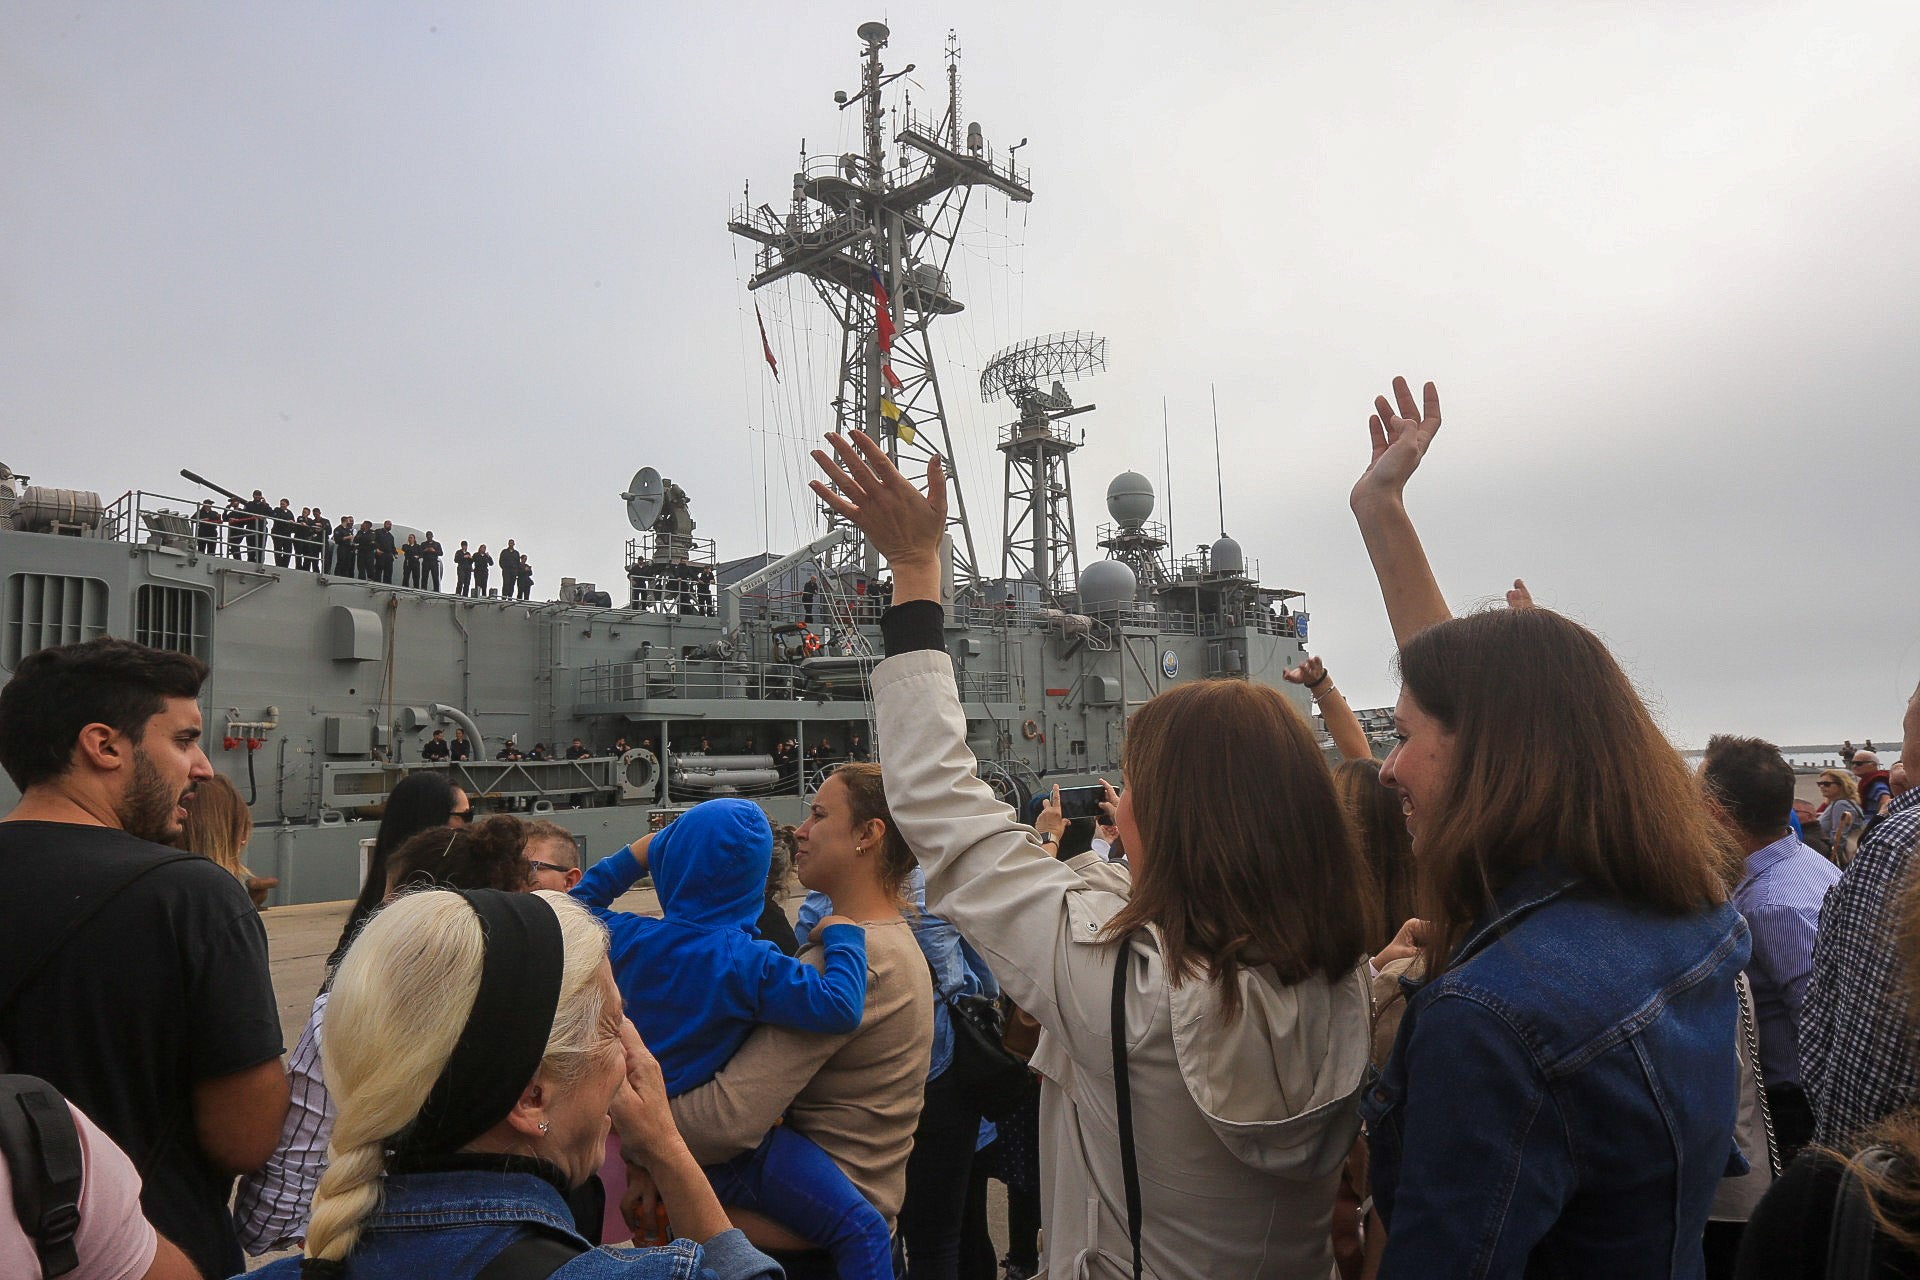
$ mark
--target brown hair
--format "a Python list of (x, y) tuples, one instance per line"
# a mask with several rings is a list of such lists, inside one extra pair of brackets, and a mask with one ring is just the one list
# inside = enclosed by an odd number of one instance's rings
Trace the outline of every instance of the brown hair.
[(249, 809), (232, 782), (223, 775), (216, 774), (211, 778), (197, 784), (187, 805), (187, 816), (179, 842), (181, 848), (204, 855), (243, 882), (249, 873), (242, 864), (241, 856), (252, 832), (253, 824)]
[(1593, 633), (1550, 609), (1492, 610), (1432, 625), (1412, 638), (1400, 651), (1399, 668), (1407, 694), (1455, 738), (1445, 804), (1423, 814), (1417, 859), (1422, 914), (1434, 923), (1426, 948), (1427, 972), (1437, 977), (1467, 929), (1515, 875), (1550, 855), (1594, 892), (1655, 912), (1681, 915), (1727, 900), (1722, 870), (1741, 855), (1708, 810), (1700, 785), (1668, 742), (1611, 654)]
[(880, 765), (869, 762), (849, 762), (839, 766), (831, 776), (843, 782), (848, 798), (851, 820), (855, 825), (877, 820), (884, 825), (878, 868), (882, 886), (892, 897), (904, 897), (906, 883), (917, 865), (917, 859), (892, 819), (886, 798)]
[(1349, 832), (1326, 761), (1305, 722), (1279, 690), (1238, 680), (1207, 680), (1179, 686), (1148, 701), (1129, 721), (1125, 745), (1125, 773), (1143, 849), (1135, 850), (1132, 898), (1105, 930), (1109, 939), (1152, 925), (1173, 983), (1201, 975), (1217, 984), (1226, 1017), (1238, 1016), (1238, 970), (1269, 964), (1282, 984), (1296, 984), (1318, 974), (1335, 981), (1352, 971), (1378, 927), (1369, 875)]
[(551, 841), (566, 844), (572, 859), (572, 866), (577, 867), (579, 863), (578, 843), (573, 833), (553, 822), (539, 819), (521, 820), (524, 833), (523, 849), (536, 843)]
[(1376, 951), (1389, 943), (1405, 921), (1416, 914), (1416, 870), (1412, 853), (1412, 842), (1396, 791), (1380, 782), (1380, 764), (1376, 759), (1344, 760), (1333, 768), (1334, 784), (1371, 876), (1373, 890), (1382, 912), (1371, 949)]
[(423, 888), (525, 890), (531, 883), (530, 869), (524, 858), (527, 835), (525, 824), (510, 815), (495, 815), (472, 825), (434, 827), (410, 837), (388, 860), (394, 893)]

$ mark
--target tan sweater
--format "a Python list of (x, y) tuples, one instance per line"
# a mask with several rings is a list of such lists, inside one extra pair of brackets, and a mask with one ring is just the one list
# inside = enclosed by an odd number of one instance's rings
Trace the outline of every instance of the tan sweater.
[[(764, 1025), (757, 1029), (714, 1079), (672, 1100), (674, 1118), (691, 1151), (702, 1164), (717, 1163), (756, 1146), (782, 1116), (825, 1151), (891, 1226), (905, 1194), (906, 1166), (923, 1100), (933, 1035), (931, 973), (907, 921), (903, 919), (865, 925), (868, 966), (867, 994), (862, 1023), (854, 1033), (832, 1036)], [(824, 966), (821, 948), (809, 945), (800, 956), (817, 967)]]

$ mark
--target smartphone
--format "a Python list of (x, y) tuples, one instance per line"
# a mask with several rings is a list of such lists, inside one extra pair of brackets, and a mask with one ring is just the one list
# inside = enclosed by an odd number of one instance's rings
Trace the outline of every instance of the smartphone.
[(1060, 802), (1063, 816), (1070, 820), (1091, 818), (1098, 819), (1101, 815), (1100, 806), (1106, 799), (1105, 786), (1098, 784), (1088, 786), (1060, 787)]

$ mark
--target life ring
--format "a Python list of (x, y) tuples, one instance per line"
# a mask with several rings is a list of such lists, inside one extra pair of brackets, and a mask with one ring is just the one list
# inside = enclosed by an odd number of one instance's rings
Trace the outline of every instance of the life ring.
[(820, 638), (810, 631), (804, 632), (803, 649), (807, 655), (812, 656), (820, 654), (823, 647)]
[(1036, 721), (1030, 718), (1024, 721), (1022, 728), (1023, 737), (1030, 741), (1040, 737), (1040, 728)]

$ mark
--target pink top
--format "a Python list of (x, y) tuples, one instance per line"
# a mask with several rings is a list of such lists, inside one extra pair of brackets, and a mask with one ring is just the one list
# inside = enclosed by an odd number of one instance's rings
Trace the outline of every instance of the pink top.
[[(145, 1275), (153, 1261), (157, 1246), (157, 1234), (144, 1218), (139, 1201), (141, 1181), (131, 1161), (90, 1119), (69, 1104), (80, 1133), (84, 1173), (79, 1203), (80, 1223), (76, 1238), (79, 1268), (67, 1274), (66, 1280), (132, 1280)], [(12, 1211), (12, 1185), (6, 1161), (0, 1159), (0, 1277), (35, 1276), (41, 1273), (33, 1245)]]

